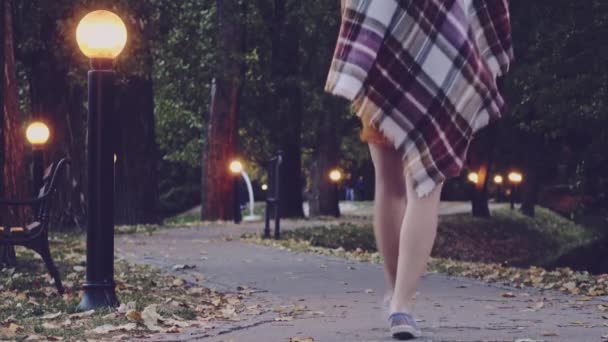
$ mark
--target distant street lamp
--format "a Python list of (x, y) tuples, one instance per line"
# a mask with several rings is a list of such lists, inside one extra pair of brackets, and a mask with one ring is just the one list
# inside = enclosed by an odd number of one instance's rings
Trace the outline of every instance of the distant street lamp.
[(32, 171), (32, 183), (34, 196), (38, 195), (43, 183), (43, 174), (44, 170), (43, 151), (50, 137), (50, 131), (47, 125), (42, 122), (36, 121), (29, 125), (26, 130), (26, 137), (28, 141), (32, 146), (33, 150), (32, 152), (33, 156)]
[(474, 172), (470, 172), (467, 177), (469, 182), (476, 184), (479, 182), (479, 177), (478, 173)]
[(500, 201), (501, 201), (502, 197), (502, 192), (504, 181), (504, 177), (501, 175), (495, 175), (493, 179), (493, 180), (497, 187), (498, 188), (497, 193), (497, 200)]
[(87, 215), (87, 266), (86, 281), (83, 286), (84, 293), (78, 309), (84, 311), (118, 306), (118, 300), (115, 293), (114, 270), (114, 154), (115, 112), (113, 112), (115, 81), (114, 61), (125, 47), (127, 40), (127, 32), (125, 24), (116, 14), (102, 9), (88, 14), (80, 21), (76, 31), (77, 42), (81, 50), (91, 60), (91, 69), (88, 73), (88, 101), (89, 111), (87, 133), (87, 168), (88, 178)]
[[(248, 190), (250, 210), (250, 214), (242, 219), (248, 221), (252, 221), (260, 219), (262, 217), (254, 215), (254, 196), (252, 184), (250, 179), (248, 175), (245, 171), (243, 166), (241, 162), (235, 159), (230, 165), (230, 169), (233, 174), (237, 175), (241, 175), (245, 182)], [(239, 211), (240, 209), (240, 202), (239, 204)], [(237, 193), (235, 191), (235, 196)], [(235, 186), (236, 188), (236, 181)]]
[(335, 169), (330, 171), (329, 175), (330, 181), (334, 184), (336, 203), (335, 213), (335, 217), (340, 217), (339, 200), (339, 182), (342, 180), (343, 176), (341, 171), (337, 169)]
[(510, 205), (511, 209), (515, 209), (515, 193), (517, 189), (519, 184), (523, 181), (523, 176), (521, 173), (513, 171), (509, 173), (508, 178), (510, 182), (512, 185), (512, 189), (510, 193)]
[(261, 188), (263, 191), (267, 191), (268, 190), (268, 186), (267, 184), (263, 184), (261, 187)]

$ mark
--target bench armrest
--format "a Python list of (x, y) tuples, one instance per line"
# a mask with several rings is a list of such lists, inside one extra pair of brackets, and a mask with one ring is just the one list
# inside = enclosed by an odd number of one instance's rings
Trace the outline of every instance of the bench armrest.
[(47, 193), (43, 195), (43, 196), (35, 198), (25, 199), (14, 200), (10, 199), (4, 199), (0, 198), (0, 205), (9, 206), (19, 206), (34, 205), (46, 200), (49, 195), (49, 193)]

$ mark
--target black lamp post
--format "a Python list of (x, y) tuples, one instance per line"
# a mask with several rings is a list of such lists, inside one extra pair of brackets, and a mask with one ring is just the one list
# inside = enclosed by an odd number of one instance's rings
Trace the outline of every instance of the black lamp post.
[(87, 262), (86, 281), (83, 286), (84, 295), (77, 309), (84, 311), (118, 306), (118, 300), (115, 293), (114, 270), (114, 161), (115, 147), (113, 141), (113, 130), (115, 122), (113, 106), (114, 101), (115, 73), (113, 69), (113, 61), (122, 51), (126, 44), (127, 36), (126, 28), (122, 20), (111, 11), (93, 11), (83, 18), (77, 29), (77, 41), (84, 54), (91, 59), (91, 70), (88, 74), (89, 111), (87, 133), (87, 172), (88, 176), (87, 197)]
[(336, 202), (335, 209), (334, 208), (336, 218), (340, 217), (340, 212), (339, 203), (340, 199), (339, 190), (339, 183), (342, 179), (342, 173), (339, 169), (335, 169), (331, 171), (330, 172), (329, 177), (331, 181), (334, 185), (334, 190)]
[(497, 194), (496, 198), (499, 203), (501, 201), (502, 193), (502, 187), (504, 183), (504, 179), (502, 175), (495, 175), (493, 180), (496, 185), (497, 189)]
[(234, 222), (238, 224), (242, 222), (242, 216), (240, 204), (239, 187), (238, 181), (239, 177), (243, 171), (243, 166), (241, 162), (237, 160), (233, 160), (230, 165), (230, 170), (233, 175), (233, 208)]
[(510, 208), (513, 210), (515, 207), (515, 194), (519, 184), (523, 181), (523, 176), (521, 173), (517, 172), (513, 172), (509, 173), (508, 178), (512, 185), (510, 196)]
[(33, 159), (32, 166), (32, 192), (34, 196), (37, 196), (42, 186), (44, 169), (43, 150), (50, 137), (50, 131), (47, 125), (41, 122), (37, 121), (29, 125), (26, 131), (26, 137), (28, 141), (32, 146), (32, 155)]

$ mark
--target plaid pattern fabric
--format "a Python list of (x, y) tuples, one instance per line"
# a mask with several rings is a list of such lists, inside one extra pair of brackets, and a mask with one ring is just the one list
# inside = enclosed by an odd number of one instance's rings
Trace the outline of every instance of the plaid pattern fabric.
[(507, 0), (345, 0), (340, 34), (326, 86), (326, 91), (353, 101), (353, 110), (365, 121), (382, 132), (402, 155), (419, 197), (427, 195), (440, 183), (461, 173), (469, 146), (475, 132), (499, 118), (504, 108), (504, 102), (497, 89), (496, 78), (506, 73), (513, 58)]

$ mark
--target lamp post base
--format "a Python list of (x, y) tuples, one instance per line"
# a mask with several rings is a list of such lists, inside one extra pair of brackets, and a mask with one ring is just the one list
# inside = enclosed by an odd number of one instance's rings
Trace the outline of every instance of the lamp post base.
[(114, 285), (104, 284), (97, 284), (85, 283), (83, 286), (84, 293), (80, 303), (77, 308), (77, 310), (82, 312), (91, 310), (106, 309), (114, 308), (118, 306), (119, 302), (116, 295)]

